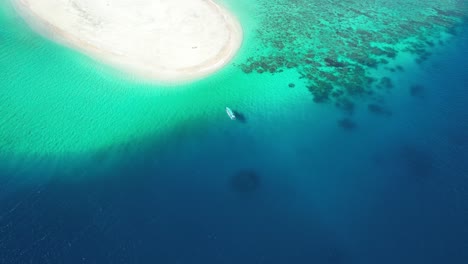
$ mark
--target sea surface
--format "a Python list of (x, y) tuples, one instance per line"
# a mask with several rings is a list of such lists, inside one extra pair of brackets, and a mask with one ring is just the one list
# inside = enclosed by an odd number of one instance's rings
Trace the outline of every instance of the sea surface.
[[(190, 83), (154, 84), (137, 79), (45, 38), (30, 29), (6, 0), (0, 3), (0, 264), (45, 263), (73, 263), (255, 264), (320, 263), (329, 264), (468, 263), (468, 3), (461, 1), (390, 1), (222, 0), (223, 4), (238, 16), (244, 30), (244, 44), (233, 62), (212, 76)], [(235, 121), (229, 120), (225, 106), (231, 107), (239, 118)]]

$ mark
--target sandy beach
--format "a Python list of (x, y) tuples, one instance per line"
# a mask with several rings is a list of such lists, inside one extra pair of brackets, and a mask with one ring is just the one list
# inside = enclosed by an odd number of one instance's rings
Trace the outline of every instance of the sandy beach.
[(237, 19), (224, 8), (210, 0), (12, 0), (14, 7), (27, 22), (32, 27), (40, 33), (56, 41), (79, 50), (89, 55), (135, 76), (157, 81), (181, 81), (197, 79), (210, 74), (221, 68), (232, 59), (242, 42), (242, 29)]

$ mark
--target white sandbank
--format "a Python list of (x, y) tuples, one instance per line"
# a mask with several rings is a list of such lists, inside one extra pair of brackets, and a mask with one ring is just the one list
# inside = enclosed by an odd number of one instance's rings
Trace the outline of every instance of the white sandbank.
[(49, 38), (77, 49), (89, 55), (126, 71), (136, 76), (158, 81), (193, 80), (209, 74), (221, 68), (232, 59), (242, 42), (242, 29), (237, 19), (224, 8), (209, 0), (12, 0), (14, 7), (28, 23), (32, 27)]

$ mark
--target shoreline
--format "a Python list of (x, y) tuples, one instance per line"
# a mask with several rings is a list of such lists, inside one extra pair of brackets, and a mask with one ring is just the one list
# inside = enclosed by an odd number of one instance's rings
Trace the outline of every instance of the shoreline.
[(242, 28), (236, 17), (225, 8), (209, 0), (173, 0), (141, 1), (134, 3), (130, 0), (118, 0), (110, 6), (110, 1), (74, 0), (70, 1), (58, 0), (11, 0), (12, 5), (16, 11), (34, 31), (47, 38), (85, 54), (129, 75), (147, 81), (152, 81), (165, 83), (194, 81), (218, 71), (231, 61), (241, 46), (243, 38)]

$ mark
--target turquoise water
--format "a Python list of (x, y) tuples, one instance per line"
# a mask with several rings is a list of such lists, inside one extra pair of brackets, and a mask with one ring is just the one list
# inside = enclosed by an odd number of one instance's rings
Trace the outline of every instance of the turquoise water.
[[(286, 263), (467, 263), (468, 193), (467, 156), (468, 112), (466, 108), (467, 54), (466, 4), (461, 1), (401, 1), (341, 2), (223, 0), (224, 4), (237, 15), (244, 29), (245, 39), (240, 51), (228, 66), (208, 78), (188, 84), (159, 85), (143, 82), (39, 36), (28, 28), (6, 3), (0, 4), (0, 252), (0, 263)], [(232, 122), (224, 112), (227, 105), (246, 118), (243, 122)]]
[[(204, 123), (217, 118), (222, 118), (222, 109), (227, 105), (240, 108), (247, 112), (252, 112), (261, 107), (266, 113), (283, 104), (295, 103), (298, 96), (303, 97), (304, 85), (311, 93), (315, 102), (330, 101), (346, 111), (353, 111), (354, 101), (363, 95), (381, 96), (376, 88), (391, 86), (391, 78), (371, 73), (378, 68), (378, 60), (391, 61), (401, 51), (414, 51), (419, 56), (427, 56), (427, 42), (461, 23), (463, 12), (446, 15), (445, 24), (430, 24), (435, 14), (413, 18), (420, 23), (396, 33), (391, 30), (409, 24), (393, 18), (402, 10), (401, 16), (411, 18), (414, 14), (401, 7), (389, 13), (385, 12), (386, 6), (360, 6), (359, 2), (348, 5), (338, 6), (324, 14), (325, 7), (299, 1), (287, 6), (280, 1), (274, 5), (268, 5), (262, 1), (248, 4), (240, 2), (232, 3), (226, 0), (225, 5), (238, 15), (245, 32), (244, 44), (233, 62), (214, 76), (191, 84), (166, 86), (143, 83), (74, 51), (42, 38), (30, 30), (6, 3), (2, 5), (2, 23), (7, 25), (2, 33), (2, 104), (2, 133), (1, 152), (16, 155), (57, 155), (90, 152), (112, 146), (141, 140), (146, 137), (162, 137), (190, 124), (203, 130)], [(367, 8), (372, 16), (354, 16), (357, 7)], [(434, 10), (429, 8), (438, 4), (422, 4), (416, 5), (420, 11)], [(452, 4), (447, 10), (458, 8), (457, 4)], [(284, 88), (297, 85), (297, 90)], [(396, 65), (398, 69), (404, 70), (404, 65)], [(374, 18), (371, 23), (364, 20)], [(353, 30), (358, 33), (350, 37)]]

